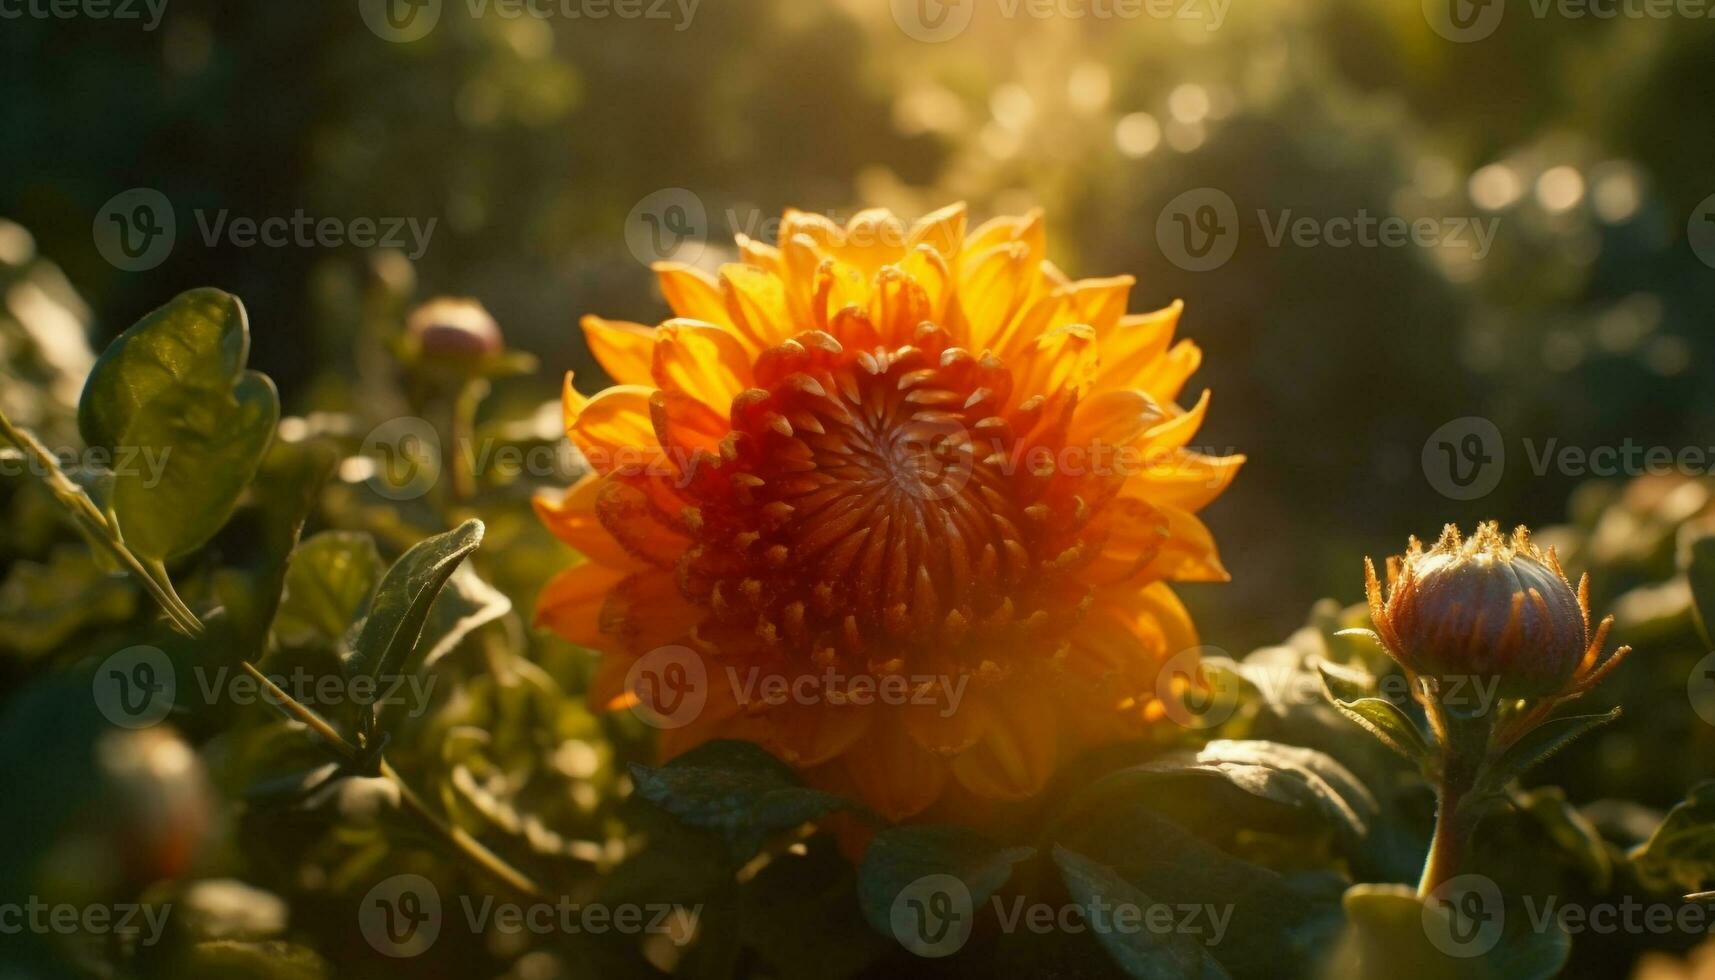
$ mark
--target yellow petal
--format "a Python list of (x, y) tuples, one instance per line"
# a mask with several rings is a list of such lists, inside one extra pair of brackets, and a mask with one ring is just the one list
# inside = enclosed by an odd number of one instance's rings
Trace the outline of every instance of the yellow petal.
[(619, 544), (602, 526), (596, 512), (596, 501), (603, 479), (598, 473), (585, 474), (558, 502), (543, 494), (536, 495), (532, 501), (536, 513), (546, 527), (558, 538), (594, 562), (618, 568), (633, 569), (640, 567), (636, 559)]
[(738, 264), (728, 264), (721, 267), (720, 282), (728, 316), (735, 332), (744, 343), (748, 354), (753, 357), (761, 351), (782, 341), (793, 333), (782, 282), (778, 277), (757, 267)]
[(586, 316), (581, 320), (586, 342), (596, 360), (616, 383), (629, 384), (648, 384), (651, 378), (652, 353), (656, 338), (656, 329), (638, 323), (623, 321), (613, 321), (594, 316)]
[(694, 267), (677, 262), (658, 262), (653, 265), (663, 294), (668, 304), (677, 316), (705, 321), (721, 326), (731, 326), (726, 307), (719, 284), (714, 278)]
[(1101, 333), (1102, 363), (1097, 380), (1097, 388), (1143, 387), (1152, 366), (1167, 352), (1183, 308), (1183, 302), (1176, 301), (1168, 307), (1150, 313), (1123, 316), (1112, 330)]
[(950, 264), (956, 261), (963, 245), (967, 219), (966, 208), (964, 202), (956, 202), (922, 217), (913, 226), (907, 238), (907, 250), (914, 251), (921, 245), (927, 245)]
[(661, 324), (659, 339), (654, 346), (651, 374), (655, 384), (665, 390), (682, 392), (721, 412), (728, 408), (734, 396), (753, 385), (752, 358), (738, 338), (723, 328), (702, 321), (675, 319)]
[(649, 404), (654, 389), (639, 385), (618, 385), (604, 390), (584, 403), (580, 411), (568, 419), (568, 435), (596, 471), (603, 474), (648, 463), (657, 456), (660, 448), (652, 426)]

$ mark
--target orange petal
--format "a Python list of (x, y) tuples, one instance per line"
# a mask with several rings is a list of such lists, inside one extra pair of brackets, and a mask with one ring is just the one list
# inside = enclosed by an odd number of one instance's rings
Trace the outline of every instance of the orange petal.
[(1133, 389), (1122, 389), (1102, 392), (1080, 402), (1075, 410), (1073, 421), (1067, 435), (1068, 445), (1089, 446), (1128, 446), (1142, 434), (1161, 424), (1166, 415), (1165, 410), (1144, 392)]
[(982, 736), (971, 748), (951, 760), (951, 771), (960, 784), (977, 795), (992, 799), (1014, 800), (1027, 798), (1041, 790), (1052, 774), (1058, 757), (1056, 714), (1052, 703), (1041, 690), (1020, 684), (1001, 686), (985, 693), (981, 701), (972, 703), (987, 705)]
[(685, 393), (707, 405), (724, 410), (738, 393), (752, 386), (752, 355), (732, 333), (715, 325), (696, 320), (672, 319), (660, 325), (660, 339), (654, 344), (651, 377), (660, 388)]
[(597, 361), (615, 382), (625, 384), (648, 384), (651, 379), (650, 367), (656, 338), (656, 329), (632, 322), (607, 320), (594, 316), (586, 316), (581, 320), (586, 342)]
[(969, 256), (962, 271), (959, 289), (962, 341), (973, 352), (995, 349), (1006, 333), (1026, 292), (1025, 277), (1031, 261), (1028, 248), (1017, 242), (1007, 242)]
[(1151, 313), (1123, 316), (1115, 328), (1100, 333), (1102, 363), (1097, 379), (1097, 388), (1142, 387), (1149, 376), (1153, 365), (1167, 352), (1183, 308), (1183, 302), (1176, 301), (1168, 307)]
[(653, 265), (663, 294), (668, 304), (677, 316), (709, 322), (721, 326), (731, 326), (725, 302), (719, 284), (714, 278), (694, 267), (677, 262), (658, 262)]
[(1146, 453), (1139, 470), (1129, 475), (1122, 491), (1123, 496), (1140, 498), (1160, 507), (1171, 507), (1190, 512), (1199, 511), (1226, 490), (1247, 458), (1242, 455), (1212, 456), (1185, 449)]
[(1151, 365), (1133, 385), (1147, 391), (1158, 400), (1165, 403), (1176, 401), (1185, 383), (1201, 364), (1202, 354), (1200, 348), (1190, 340), (1181, 340), (1164, 356)]
[(843, 757), (848, 775), (867, 804), (889, 821), (898, 822), (919, 814), (937, 800), (947, 782), (948, 764), (919, 746), (908, 734), (893, 709), (876, 709), (881, 713), (871, 721), (868, 731)]
[(654, 432), (649, 407), (652, 388), (639, 385), (617, 385), (604, 390), (586, 401), (575, 416), (568, 412), (567, 434), (597, 472), (604, 474), (649, 463), (658, 455), (660, 447)]
[(757, 267), (738, 264), (722, 265), (720, 276), (723, 297), (730, 322), (751, 357), (787, 338), (793, 332), (782, 282), (778, 277)]
[(609, 591), (630, 574), (627, 570), (593, 563), (584, 563), (560, 572), (544, 587), (537, 600), (535, 614), (536, 625), (550, 629), (574, 644), (594, 648), (610, 645), (609, 638), (603, 637), (600, 614)]
[(599, 474), (591, 473), (585, 475), (557, 501), (544, 494), (537, 494), (532, 501), (535, 511), (542, 522), (555, 536), (593, 561), (613, 567), (636, 569), (640, 564), (602, 526), (596, 514), (596, 501), (603, 479)]
[(1081, 280), (1073, 284), (1068, 293), (1070, 311), (1076, 321), (1091, 326), (1103, 338), (1116, 329), (1124, 314), (1135, 279), (1130, 275), (1109, 278)]
[(818, 766), (843, 754), (866, 734), (876, 712), (870, 706), (789, 703), (769, 708), (762, 716), (768, 735), (768, 747), (779, 757), (796, 767)]

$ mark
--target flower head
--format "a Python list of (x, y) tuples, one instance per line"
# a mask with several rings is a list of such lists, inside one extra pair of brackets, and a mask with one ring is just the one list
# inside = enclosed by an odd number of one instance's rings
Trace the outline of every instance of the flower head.
[(476, 300), (442, 297), (428, 301), (417, 308), (408, 316), (406, 334), (422, 355), (428, 359), (451, 362), (471, 362), (500, 351), (504, 344), (498, 324), (484, 306)]
[(1072, 281), (1047, 261), (1041, 215), (996, 219), (966, 234), (964, 207), (954, 205), (907, 227), (886, 211), (864, 211), (843, 227), (818, 216), (787, 211), (776, 247), (739, 237), (743, 260), (712, 276), (673, 262), (655, 267), (675, 317), (655, 327), (588, 317), (583, 324), (592, 352), (619, 384), (588, 398), (565, 386), (566, 429), (594, 470), (557, 502), (537, 501), (546, 525), (587, 557), (543, 590), (537, 620), (606, 655), (591, 694), (606, 707), (653, 696), (635, 680), (640, 660), (667, 646), (692, 651), (709, 687), (696, 718), (663, 732), (668, 756), (717, 736), (752, 739), (803, 771), (812, 782), (852, 794), (892, 820), (919, 814), (934, 804), (1028, 797), (1042, 787), (1058, 761), (1087, 745), (1135, 733), (1164, 712), (1155, 688), (1161, 662), (1196, 645), (1193, 625), (1165, 582), (1225, 579), (1211, 535), (1194, 514), (1224, 490), (1243, 461), (1188, 449), (1208, 407), (1207, 394), (1188, 410), (1175, 402), (1201, 357), (1193, 343), (1172, 340), (1180, 305), (1142, 315), (1125, 314), (1132, 278)]
[(1372, 563), (1366, 559), (1367, 594), (1377, 633), (1393, 656), (1411, 673), (1431, 679), (1459, 678), (1498, 681), (1498, 690), (1504, 698), (1538, 697), (1564, 692), (1583, 666), (1594, 663), (1612, 619), (1605, 620), (1591, 638), (1586, 580), (1574, 591), (1552, 549), (1540, 550), (1522, 525), (1508, 539), (1492, 521), (1464, 540), (1456, 526), (1448, 524), (1434, 547), (1426, 551), (1415, 537), (1405, 554), (1388, 559), (1386, 597)]

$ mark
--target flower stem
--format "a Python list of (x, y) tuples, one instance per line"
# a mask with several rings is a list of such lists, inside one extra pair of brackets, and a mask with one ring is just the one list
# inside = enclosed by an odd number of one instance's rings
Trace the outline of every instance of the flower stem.
[(1442, 884), (1459, 873), (1469, 853), (1472, 837), (1481, 818), (1480, 794), (1475, 792), (1480, 771), (1487, 756), (1492, 720), (1485, 716), (1467, 717), (1437, 707), (1433, 710), (1439, 723), (1441, 757), (1436, 768), (1437, 798), (1436, 824), (1418, 890), (1419, 898), (1426, 897)]
[(136, 578), (162, 608), (177, 629), (192, 637), (202, 635), (204, 625), (176, 593), (163, 567), (157, 562), (146, 564), (126, 546), (116, 526), (79, 485), (70, 479), (60, 467), (56, 458), (29, 432), (17, 426), (0, 410), (0, 436), (31, 458), (48, 489), (87, 538), (107, 551)]

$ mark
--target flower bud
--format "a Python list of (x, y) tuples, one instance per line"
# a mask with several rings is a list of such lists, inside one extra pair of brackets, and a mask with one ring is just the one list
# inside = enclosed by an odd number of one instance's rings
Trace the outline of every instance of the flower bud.
[(1585, 584), (1574, 591), (1553, 552), (1539, 550), (1521, 525), (1508, 540), (1494, 522), (1482, 524), (1471, 538), (1463, 541), (1456, 526), (1448, 524), (1434, 547), (1426, 551), (1414, 537), (1406, 554), (1388, 559), (1386, 598), (1372, 563), (1366, 560), (1367, 592), (1376, 632), (1395, 659), (1412, 674), (1444, 683), (1454, 678), (1491, 685), (1504, 700), (1539, 697), (1565, 692), (1592, 649)]
[(472, 362), (501, 351), (504, 343), (499, 327), (490, 313), (476, 300), (441, 297), (434, 299), (416, 308), (407, 320), (407, 335), (426, 359), (462, 363)]

